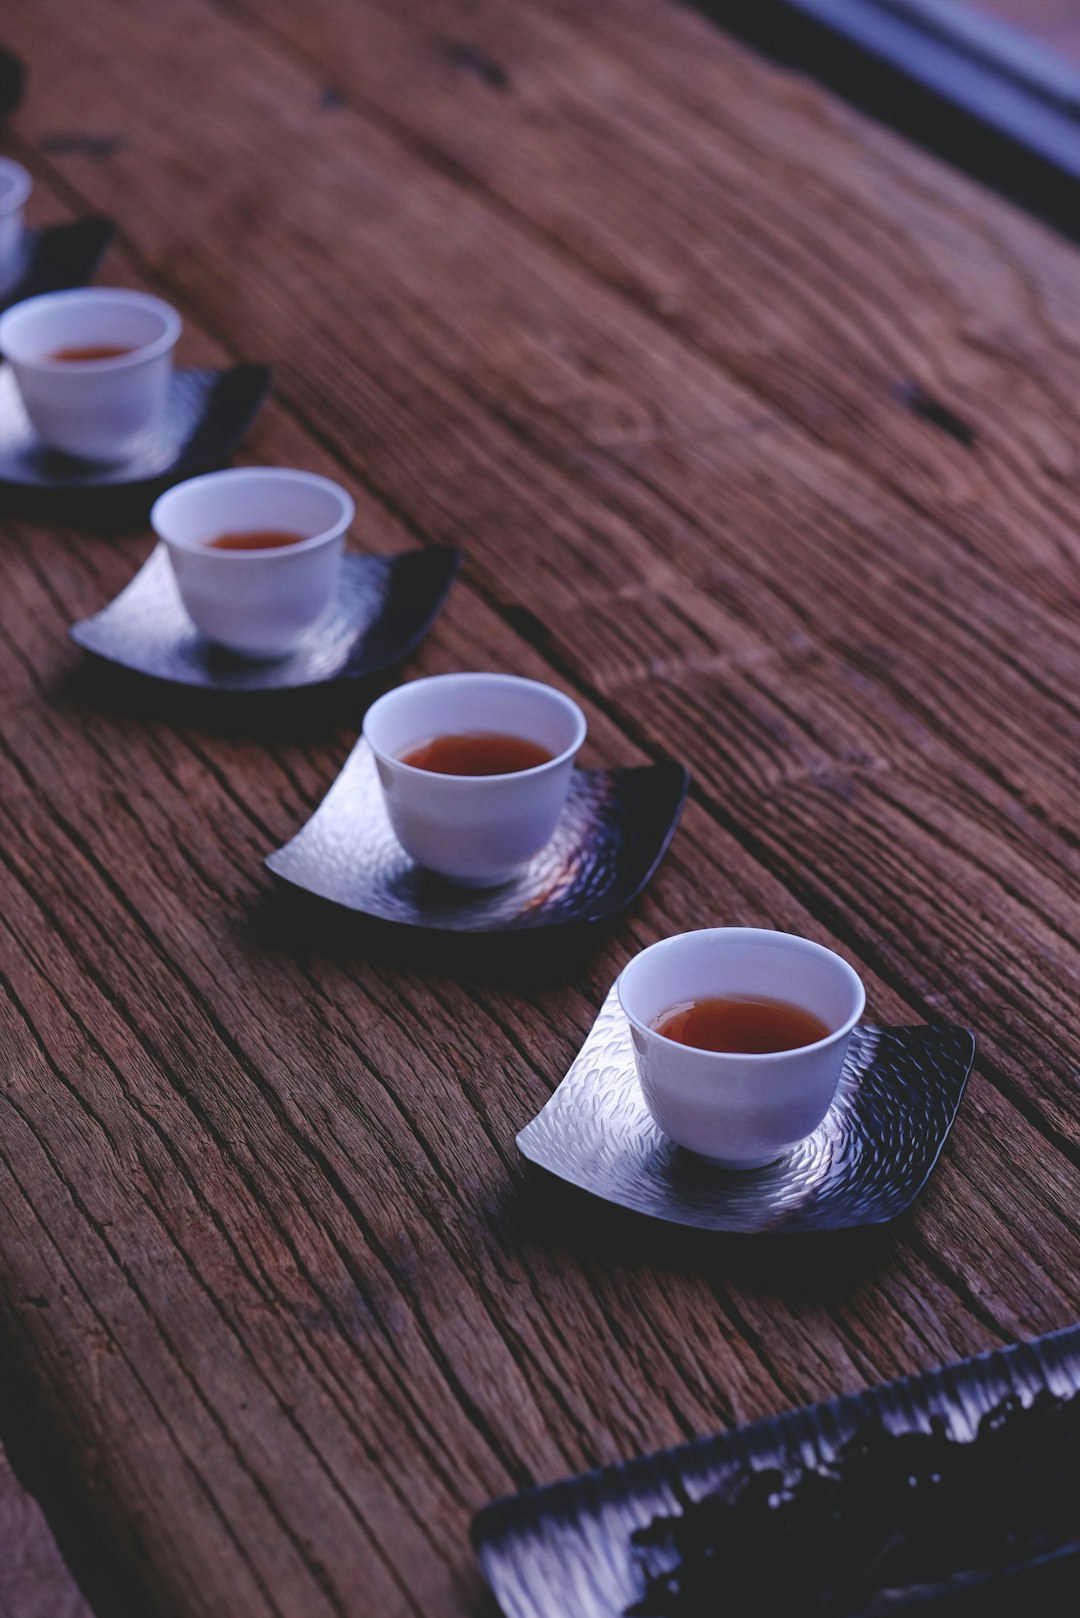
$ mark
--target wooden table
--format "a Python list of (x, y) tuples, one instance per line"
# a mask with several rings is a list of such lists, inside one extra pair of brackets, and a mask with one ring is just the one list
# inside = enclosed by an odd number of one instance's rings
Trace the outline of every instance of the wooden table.
[[(1072, 1322), (1080, 1304), (1080, 537), (1080, 257), (1038, 225), (666, 0), (161, 0), (14, 0), (2, 26), (30, 66), (29, 94), (3, 145), (36, 173), (35, 219), (102, 209), (120, 224), (103, 279), (161, 291), (184, 312), (183, 359), (269, 359), (277, 383), (245, 454), (331, 472), (356, 493), (360, 549), (460, 544), (466, 575), (407, 675), (490, 665), (553, 680), (588, 707), (592, 763), (678, 755), (693, 767), (693, 794), (666, 865), (628, 917), (573, 947), (459, 953), (306, 927), (275, 895), (261, 862), (317, 805), (355, 738), (362, 706), (304, 713), (283, 733), (231, 734), (101, 698), (65, 635), (70, 622), (105, 603), (149, 550), (147, 533), (97, 536), (6, 520), (0, 559), (4, 646), (4, 1067), (0, 1111), (0, 1429), (97, 1613), (457, 1618), (487, 1610), (466, 1538), (470, 1515), (491, 1496)], [(563, 1197), (524, 1173), (513, 1136), (552, 1091), (627, 955), (669, 931), (718, 922), (786, 926), (832, 942), (866, 974), (875, 1020), (957, 1018), (978, 1030), (981, 1054), (952, 1140), (915, 1213), (881, 1233), (789, 1247), (704, 1241)]]

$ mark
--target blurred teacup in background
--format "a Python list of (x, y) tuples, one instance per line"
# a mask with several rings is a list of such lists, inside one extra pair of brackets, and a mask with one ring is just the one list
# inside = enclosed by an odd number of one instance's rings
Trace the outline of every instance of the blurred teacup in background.
[(24, 238), (23, 209), (32, 189), (32, 177), (26, 169), (11, 159), (0, 157), (0, 294), (10, 291), (18, 281), (24, 267)]
[(82, 288), (40, 295), (16, 304), (0, 317), (0, 352), (10, 362), (26, 413), (36, 433), (49, 447), (80, 458), (107, 461), (123, 459), (165, 411), (174, 350), (183, 326), (179, 314), (163, 300), (142, 292), (104, 288)]
[(241, 468), (206, 474), (179, 484), (159, 497), (151, 511), (151, 525), (166, 546), (183, 604), (196, 627), (209, 639), (241, 655), (268, 659), (289, 653), (327, 611), (335, 595), (347, 531), (356, 513), (352, 499), (341, 486), (316, 474), (285, 468)]

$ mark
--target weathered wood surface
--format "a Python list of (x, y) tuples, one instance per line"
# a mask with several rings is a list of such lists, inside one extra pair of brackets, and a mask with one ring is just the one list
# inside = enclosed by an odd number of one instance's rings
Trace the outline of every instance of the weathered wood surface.
[[(148, 548), (145, 534), (94, 537), (7, 521), (0, 550), (6, 1011), (0, 1101), (0, 1330), (39, 1407), (55, 1508), (106, 1544), (141, 1613), (459, 1618), (484, 1609), (465, 1534), (471, 1512), (493, 1494), (1073, 1321), (1080, 1305), (1078, 844), (1080, 258), (1035, 224), (663, 0), (557, 0), (509, 8), (490, 0), (184, 0), (134, 9), (117, 0), (18, 0), (4, 12), (5, 38), (29, 59), (33, 89), (5, 144), (36, 171), (39, 218), (86, 206), (113, 212), (123, 237), (105, 276), (162, 291), (185, 313), (184, 356), (269, 359), (278, 387), (245, 453), (332, 472), (357, 493), (361, 548), (454, 541), (467, 551), (466, 576), (409, 673), (495, 665), (555, 680), (586, 702), (593, 761), (685, 756), (696, 787), (669, 861), (626, 921), (577, 947), (458, 957), (373, 933), (322, 933), (274, 896), (260, 861), (311, 812), (353, 741), (361, 711), (303, 714), (257, 738), (155, 715), (90, 682), (64, 632), (118, 589)], [(979, 1030), (981, 1059), (952, 1142), (924, 1200), (896, 1230), (787, 1252), (645, 1228), (524, 1178), (512, 1137), (551, 1091), (626, 954), (664, 932), (720, 920), (790, 926), (836, 942), (866, 973), (875, 1017), (956, 1016)]]

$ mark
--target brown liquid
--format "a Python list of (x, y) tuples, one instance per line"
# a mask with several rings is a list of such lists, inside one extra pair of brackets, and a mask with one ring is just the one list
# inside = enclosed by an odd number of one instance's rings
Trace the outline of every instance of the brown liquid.
[(512, 735), (497, 733), (445, 734), (402, 754), (401, 761), (413, 767), (441, 774), (465, 776), (488, 776), (521, 772), (551, 761), (554, 756), (548, 749), (530, 740)]
[(831, 1031), (820, 1019), (798, 1006), (765, 996), (705, 997), (665, 1013), (653, 1023), (655, 1031), (679, 1043), (704, 1050), (743, 1054), (775, 1053), (800, 1048), (827, 1037)]
[(62, 348), (53, 352), (47, 357), (53, 362), (77, 363), (110, 359), (118, 357), (134, 352), (134, 348), (129, 345), (85, 345)]
[(309, 536), (288, 531), (266, 529), (268, 530), (230, 531), (206, 542), (209, 547), (230, 550), (251, 550), (274, 549), (299, 543)]

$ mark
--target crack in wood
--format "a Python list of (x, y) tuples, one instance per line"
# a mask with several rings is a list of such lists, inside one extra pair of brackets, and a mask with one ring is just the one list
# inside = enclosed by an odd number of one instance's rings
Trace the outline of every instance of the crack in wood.
[(505, 69), (488, 53), (464, 41), (439, 38), (433, 42), (433, 50), (447, 62), (469, 73), (491, 88), (501, 91), (508, 89), (510, 84), (509, 76)]
[(125, 149), (127, 145), (127, 138), (117, 135), (100, 135), (77, 132), (58, 132), (43, 137), (40, 144), (42, 149), (51, 155), (82, 155), (97, 161), (107, 160)]
[(974, 427), (944, 403), (932, 395), (917, 382), (909, 379), (898, 384), (897, 395), (906, 407), (918, 418), (937, 428), (969, 450), (975, 446), (978, 436)]

